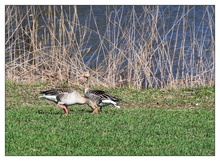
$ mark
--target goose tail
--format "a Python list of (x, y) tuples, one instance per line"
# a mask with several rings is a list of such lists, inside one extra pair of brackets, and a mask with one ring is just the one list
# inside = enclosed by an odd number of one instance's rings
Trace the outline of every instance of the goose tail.
[(49, 100), (55, 102), (57, 102), (57, 99), (55, 95), (43, 95), (38, 97), (40, 100), (41, 98)]

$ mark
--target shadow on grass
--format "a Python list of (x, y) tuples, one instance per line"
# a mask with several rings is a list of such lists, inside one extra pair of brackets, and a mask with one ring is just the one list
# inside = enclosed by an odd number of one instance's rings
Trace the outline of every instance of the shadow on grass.
[[(62, 110), (60, 111), (51, 111), (43, 110), (39, 110), (35, 113), (39, 114), (52, 115), (65, 115), (65, 114)], [(90, 110), (83, 110), (85, 109), (81, 110), (76, 110), (78, 111), (69, 109), (69, 114), (73, 114), (76, 113), (74, 114), (79, 113), (92, 113), (92, 111)]]
[[(65, 115), (65, 112), (61, 111), (63, 110), (57, 111), (51, 111), (43, 110), (39, 110), (35, 113), (45, 115)], [(93, 114), (93, 111), (90, 109), (83, 109), (79, 110), (67, 109), (69, 110), (69, 114), (87, 114), (85, 113)], [(105, 113), (106, 114), (110, 113), (109, 112), (108, 110), (103, 110), (103, 108), (101, 112), (99, 109), (99, 114)]]

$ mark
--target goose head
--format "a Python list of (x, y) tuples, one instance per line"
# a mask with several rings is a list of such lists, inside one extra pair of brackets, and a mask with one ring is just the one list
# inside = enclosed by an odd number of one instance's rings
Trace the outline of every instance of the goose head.
[(90, 77), (90, 73), (89, 72), (85, 72), (79, 75), (82, 77), (89, 78)]

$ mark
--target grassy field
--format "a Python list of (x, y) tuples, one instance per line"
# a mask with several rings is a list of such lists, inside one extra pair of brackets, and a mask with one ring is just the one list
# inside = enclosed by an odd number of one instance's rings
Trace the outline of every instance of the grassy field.
[(69, 107), (70, 113), (67, 118), (61, 109), (56, 108), (56, 105), (48, 101), (37, 99), (40, 90), (47, 89), (46, 84), (22, 84), (6, 82), (6, 129), (5, 134), (6, 136), (5, 155), (10, 156), (19, 155), (48, 155), (52, 156), (57, 155), (61, 156), (66, 155), (70, 156), (117, 155), (147, 156), (182, 155), (206, 155), (210, 156), (215, 155), (215, 132), (214, 87), (185, 88), (177, 89), (159, 89), (137, 90), (127, 88), (111, 89), (104, 89), (107, 91), (121, 98), (124, 102), (121, 103), (121, 108), (117, 109), (111, 106), (103, 107), (103, 112), (97, 115), (90, 114), (91, 110), (87, 105), (78, 105)]

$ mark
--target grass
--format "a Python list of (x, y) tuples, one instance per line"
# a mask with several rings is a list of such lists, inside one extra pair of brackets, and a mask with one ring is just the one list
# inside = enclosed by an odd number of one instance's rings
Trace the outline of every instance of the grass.
[(211, 156), (215, 155), (215, 134), (214, 127), (215, 123), (214, 114), (214, 87), (185, 88), (177, 89), (162, 89), (136, 90), (127, 88), (113, 89), (103, 89), (121, 98), (124, 102), (121, 103), (121, 108), (117, 109), (111, 106), (103, 107), (103, 112), (97, 115), (90, 114), (91, 110), (87, 105), (77, 106), (70, 106), (70, 113), (67, 118), (63, 111), (55, 107), (55, 104), (44, 100), (38, 100), (37, 97), (39, 90), (46, 89), (45, 84), (23, 84), (6, 82), (6, 129), (5, 133), (6, 137), (5, 155), (9, 156), (22, 155), (28, 156), (33, 155), (50, 155), (87, 156), (104, 156), (109, 155), (118, 156), (124, 156), (128, 155), (137, 156), (191, 155), (195, 156), (202, 155)]

